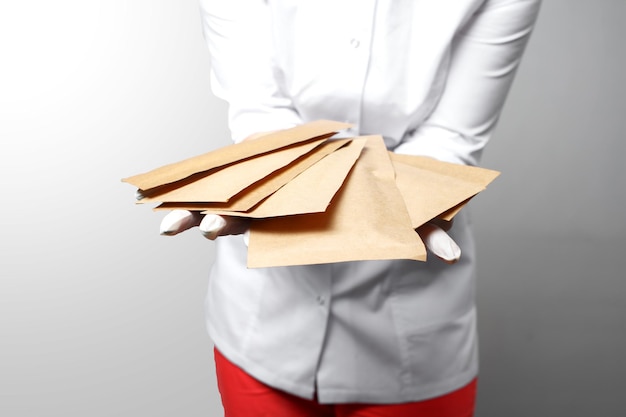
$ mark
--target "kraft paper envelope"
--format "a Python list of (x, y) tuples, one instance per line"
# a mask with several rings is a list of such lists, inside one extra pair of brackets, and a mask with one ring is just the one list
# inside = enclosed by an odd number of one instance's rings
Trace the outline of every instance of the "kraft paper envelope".
[(293, 163), (252, 185), (235, 196), (225, 203), (216, 203), (210, 202), (192, 203), (188, 202), (178, 203), (163, 203), (153, 209), (155, 210), (165, 210), (180, 209), (196, 211), (211, 210), (222, 210), (226, 212), (235, 211), (247, 211), (290, 181), (299, 174), (307, 169), (327, 155), (347, 144), (351, 139), (331, 140), (324, 143)]
[(476, 183), (463, 181), (432, 171), (405, 164), (394, 160), (393, 164), (396, 174), (396, 183), (401, 192), (411, 219), (413, 228), (417, 228), (452, 207), (466, 200), (484, 189), (482, 185)]
[(202, 212), (253, 218), (263, 218), (322, 212), (326, 210), (331, 200), (343, 184), (348, 174), (358, 158), (366, 142), (366, 138), (355, 138), (347, 145), (327, 156), (296, 177), (248, 212), (234, 212), (215, 210), (209, 210)]
[(326, 120), (319, 120), (291, 128), (267, 134), (255, 140), (245, 141), (225, 147), (175, 163), (166, 165), (145, 173), (126, 178), (122, 180), (135, 186), (141, 190), (147, 190), (181, 180), (195, 174), (226, 165), (251, 157), (273, 151), (291, 145), (320, 137), (329, 137), (341, 130), (351, 127), (350, 124)]
[(396, 154), (390, 153), (396, 172), (396, 180), (407, 205), (413, 224), (416, 228), (436, 217), (450, 221), (472, 197), (485, 189), (487, 185), (498, 176), (499, 172), (482, 168), (444, 162), (427, 157)]
[(123, 180), (138, 187), (146, 202), (157, 201), (164, 202), (157, 209), (181, 208), (254, 218), (251, 229), (248, 263), (249, 267), (263, 267), (381, 259), (403, 259), (426, 260), (426, 249), (414, 229), (434, 218), (451, 220), (464, 205), (499, 175), (496, 171), (447, 163), (424, 157), (394, 154), (387, 151), (380, 136), (341, 140), (329, 140), (337, 131), (347, 128), (349, 124), (327, 121), (318, 121), (266, 135), (258, 139), (233, 145)]
[[(140, 200), (139, 203), (148, 203), (156, 201), (165, 202), (227, 202), (236, 194), (260, 180), (268, 176), (296, 160), (300, 157), (310, 152), (327, 139), (318, 139), (311, 141), (283, 148), (279, 150), (259, 156), (253, 157), (210, 171), (200, 178), (195, 178), (191, 183), (184, 180), (170, 184), (174, 188), (162, 193), (154, 194)], [(178, 183), (184, 183), (178, 187)]]
[(420, 238), (413, 229), (401, 195), (395, 184), (395, 173), (381, 136), (367, 137), (367, 143), (355, 165), (326, 212), (273, 218), (252, 222), (248, 254), (248, 267), (258, 267), (313, 264), (358, 260), (391, 259), (403, 259), (426, 260), (426, 250)]

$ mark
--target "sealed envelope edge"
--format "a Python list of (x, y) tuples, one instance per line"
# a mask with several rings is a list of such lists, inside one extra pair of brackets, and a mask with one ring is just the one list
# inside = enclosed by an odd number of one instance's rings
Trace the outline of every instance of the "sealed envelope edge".
[(199, 172), (205, 171), (257, 155), (272, 151), (296, 143), (310, 140), (323, 136), (329, 137), (341, 130), (351, 127), (351, 124), (326, 120), (319, 120), (300, 125), (289, 129), (280, 130), (263, 136), (254, 140), (245, 141), (220, 148), (201, 155), (196, 156), (157, 168), (148, 172), (125, 178), (121, 180), (135, 186), (141, 190), (146, 190), (181, 180)]

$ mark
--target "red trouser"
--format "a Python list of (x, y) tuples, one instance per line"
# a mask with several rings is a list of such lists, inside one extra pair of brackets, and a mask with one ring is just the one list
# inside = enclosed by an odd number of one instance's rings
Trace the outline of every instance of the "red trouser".
[(473, 417), (477, 383), (476, 379), (466, 386), (451, 393), (431, 399), (408, 403), (394, 404), (320, 404), (314, 400), (304, 399), (266, 385), (253, 378), (225, 358), (219, 351), (215, 348), (215, 359), (218, 385), (226, 417), (384, 417)]

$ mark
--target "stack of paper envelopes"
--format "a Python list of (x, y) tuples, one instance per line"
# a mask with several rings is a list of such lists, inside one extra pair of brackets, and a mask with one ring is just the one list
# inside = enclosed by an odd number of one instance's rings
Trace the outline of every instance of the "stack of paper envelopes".
[(426, 250), (415, 229), (433, 219), (451, 220), (464, 204), (498, 176), (496, 171), (447, 163), (425, 157), (395, 154), (387, 151), (381, 136), (364, 136), (346, 139), (334, 139), (335, 134), (351, 125), (334, 121), (320, 120), (228, 146), (122, 180), (139, 188), (140, 203), (159, 203), (157, 210), (183, 209), (223, 215), (252, 218), (248, 254), (248, 267), (262, 267), (313, 264), (359, 260), (400, 259), (426, 260)]

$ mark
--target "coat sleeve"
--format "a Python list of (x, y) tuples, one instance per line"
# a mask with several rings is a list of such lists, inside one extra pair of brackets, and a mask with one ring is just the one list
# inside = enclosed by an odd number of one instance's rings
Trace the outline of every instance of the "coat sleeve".
[(229, 125), (233, 140), (237, 142), (254, 133), (291, 127), (301, 123), (300, 117), (294, 108), (291, 99), (281, 91), (281, 87), (275, 76), (274, 55), (269, 8), (265, 0), (200, 0), (200, 6), (204, 35), (209, 48), (211, 63), (211, 87), (216, 96), (225, 100), (229, 106)]
[(400, 153), (425, 155), (449, 162), (473, 165), (478, 164), (483, 149), (491, 136), (500, 114), (537, 16), (541, 0), (486, 0), (456, 35), (451, 48), (446, 82), (441, 98), (430, 115), (420, 127), (406, 135), (402, 142), (396, 147), (395, 152)]

